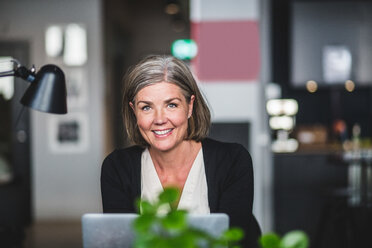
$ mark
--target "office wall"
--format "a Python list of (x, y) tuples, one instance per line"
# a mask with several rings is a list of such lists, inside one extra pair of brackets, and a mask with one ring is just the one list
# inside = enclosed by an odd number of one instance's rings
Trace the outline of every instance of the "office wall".
[[(32, 193), (34, 217), (38, 220), (53, 219), (79, 219), (82, 213), (101, 211), (101, 204), (99, 182), (100, 167), (103, 156), (103, 139), (102, 131), (103, 119), (102, 115), (103, 95), (102, 43), (101, 16), (101, 4), (99, 0), (67, 0), (63, 1), (53, 0), (17, 0), (15, 1), (0, 1), (0, 40), (21, 40), (29, 42), (31, 50), (30, 61), (38, 68), (51, 61), (47, 58), (44, 47), (44, 31), (49, 24), (63, 24), (76, 23), (83, 24), (87, 30), (88, 62), (79, 68), (84, 72), (84, 78), (87, 83), (87, 101), (84, 107), (70, 110), (68, 115), (64, 117), (31, 111), (32, 167)], [(51, 150), (50, 128), (61, 118), (74, 118), (74, 116), (85, 116), (87, 125), (83, 127), (87, 131), (86, 146), (81, 149), (63, 150)], [(61, 65), (68, 71), (74, 68)]]

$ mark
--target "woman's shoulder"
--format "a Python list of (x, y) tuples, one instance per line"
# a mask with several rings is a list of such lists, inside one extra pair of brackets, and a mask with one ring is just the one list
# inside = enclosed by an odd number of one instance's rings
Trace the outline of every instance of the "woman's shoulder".
[(202, 144), (203, 150), (211, 150), (220, 151), (231, 152), (242, 151), (246, 151), (246, 150), (243, 145), (239, 144), (240, 143), (224, 142), (220, 141), (210, 138), (205, 138), (204, 140), (203, 138)]
[[(127, 192), (124, 194), (132, 194), (132, 196), (136, 196), (140, 194), (140, 174), (141, 168), (140, 164), (141, 156), (143, 148), (136, 146), (120, 149), (116, 149), (107, 156), (104, 160), (101, 167), (101, 187), (103, 191), (108, 190), (110, 193), (110, 190), (114, 189), (111, 193), (118, 197), (117, 192)], [(125, 199), (119, 197), (121, 199)]]
[(202, 141), (202, 146), (204, 159), (206, 170), (210, 174), (214, 174), (213, 170), (214, 171), (220, 171), (217, 173), (219, 177), (223, 177), (234, 173), (234, 175), (245, 174), (252, 170), (252, 160), (251, 156), (245, 147), (239, 143), (223, 142), (208, 138), (207, 138)]
[(113, 151), (109, 154), (108, 154), (104, 160), (104, 164), (106, 162), (112, 162), (116, 163), (117, 162), (121, 163), (125, 162), (128, 163), (134, 162), (140, 160), (141, 155), (144, 149), (143, 147), (139, 146), (129, 146), (131, 147), (122, 148), (118, 148)]
[(238, 160), (248, 161), (251, 162), (251, 156), (250, 154), (244, 146), (238, 143), (226, 142), (219, 141), (209, 138), (205, 138), (202, 142), (203, 153), (205, 157), (209, 159), (213, 158), (217, 161), (225, 161), (226, 159), (232, 161), (239, 159)]

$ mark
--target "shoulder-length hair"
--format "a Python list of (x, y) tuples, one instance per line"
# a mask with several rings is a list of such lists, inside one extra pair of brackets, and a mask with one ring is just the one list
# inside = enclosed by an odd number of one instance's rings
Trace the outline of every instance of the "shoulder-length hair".
[(203, 97), (191, 72), (187, 65), (183, 62), (175, 57), (154, 55), (145, 58), (127, 72), (123, 82), (123, 90), (122, 113), (123, 120), (129, 140), (136, 145), (148, 146), (147, 142), (143, 138), (139, 130), (134, 112), (128, 103), (132, 102), (134, 104), (137, 93), (146, 86), (162, 82), (172, 83), (179, 86), (188, 104), (193, 94), (195, 97), (193, 107), (192, 115), (188, 120), (188, 128), (185, 140), (191, 140), (200, 141), (207, 136), (210, 127), (211, 119), (210, 111)]

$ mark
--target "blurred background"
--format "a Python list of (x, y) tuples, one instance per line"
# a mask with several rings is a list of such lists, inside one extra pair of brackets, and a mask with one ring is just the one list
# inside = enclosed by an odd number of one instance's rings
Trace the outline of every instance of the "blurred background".
[(68, 98), (68, 115), (47, 114), (23, 108), (19, 101), (28, 85), (24, 81), (11, 77), (0, 79), (0, 247), (82, 247), (80, 219), (83, 213), (102, 212), (99, 180), (101, 163), (104, 157), (114, 149), (129, 146), (121, 119), (121, 81), (128, 68), (149, 54), (173, 54), (189, 64), (212, 111), (211, 137), (226, 141), (239, 142), (249, 150), (253, 159), (255, 178), (254, 212), (264, 232), (273, 231), (283, 234), (293, 229), (302, 229), (310, 235), (311, 247), (372, 247), (367, 234), (371, 230), (372, 176), (372, 1), (365, 0), (137, 0), (0, 0), (0, 71), (9, 70), (10, 59), (15, 58), (28, 68), (34, 65), (38, 69), (45, 64), (55, 64), (62, 68), (66, 76)]

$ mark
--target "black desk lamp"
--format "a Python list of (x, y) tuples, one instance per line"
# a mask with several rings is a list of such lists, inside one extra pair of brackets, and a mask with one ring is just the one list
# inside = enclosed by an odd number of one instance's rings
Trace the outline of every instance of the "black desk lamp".
[(65, 78), (63, 71), (55, 65), (49, 64), (43, 66), (36, 74), (34, 67), (29, 70), (23, 66), (16, 60), (11, 60), (15, 65), (14, 69), (10, 71), (0, 72), (0, 77), (14, 76), (19, 77), (31, 83), (31, 84), (27, 89), (20, 101), (23, 105), (39, 111), (50, 113), (61, 114), (67, 113), (67, 107), (66, 98), (67, 96)]

